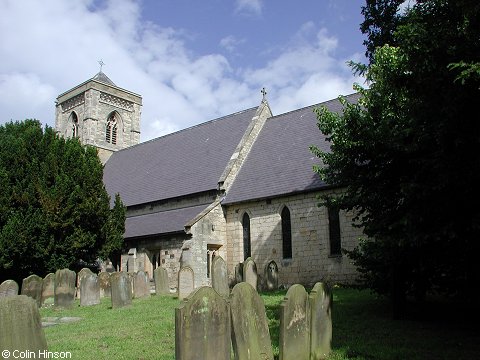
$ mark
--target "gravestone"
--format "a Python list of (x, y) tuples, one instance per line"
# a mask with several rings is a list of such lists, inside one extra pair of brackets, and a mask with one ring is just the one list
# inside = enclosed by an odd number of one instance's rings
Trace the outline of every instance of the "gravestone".
[(168, 275), (168, 273), (166, 269), (162, 267), (157, 267), (154, 271), (154, 278), (156, 295), (169, 295), (170, 293)]
[(237, 284), (244, 281), (243, 274), (243, 263), (238, 263), (235, 267), (235, 284)]
[(265, 280), (266, 290), (269, 291), (274, 291), (278, 289), (278, 267), (275, 261), (273, 261), (273, 260), (269, 262), (265, 268)]
[(230, 311), (227, 300), (210, 287), (205, 286), (198, 289), (189, 295), (175, 310), (175, 360), (229, 360), (231, 349), (231, 334)]
[(273, 360), (273, 354), (264, 303), (255, 289), (248, 282), (242, 282), (234, 286), (230, 297), (232, 332), (232, 341), (235, 354), (235, 359), (241, 360), (246, 359)]
[(75, 284), (76, 276), (75, 272), (68, 269), (60, 269), (62, 270), (57, 270), (55, 274), (54, 301), (56, 307), (60, 307), (67, 308), (73, 306), (74, 301), (75, 297)]
[(80, 285), (83, 277), (87, 275), (93, 274), (93, 272), (88, 268), (83, 268), (78, 272), (77, 277), (77, 281), (76, 285), (77, 289), (77, 295), (76, 293), (77, 298), (81, 298), (81, 292)]
[(280, 311), (280, 339), (279, 344), (280, 360), (303, 359), (310, 359), (310, 326), (309, 299), (308, 295), (304, 287), (298, 283), (289, 288), (284, 299), (281, 304)]
[(127, 272), (128, 277), (129, 279), (130, 285), (130, 289), (132, 300), (134, 297), (134, 290), (135, 284), (136, 272)]
[(244, 281), (250, 284), (256, 290), (258, 289), (257, 285), (258, 281), (258, 277), (256, 264), (253, 259), (250, 257), (244, 261), (243, 268), (243, 273)]
[(0, 348), (5, 359), (11, 356), (5, 356), (5, 352), (8, 351), (12, 354), (12, 358), (19, 357), (23, 354), (29, 354), (38, 355), (40, 351), (47, 350), (47, 344), (44, 332), (41, 326), (41, 320), (37, 304), (35, 300), (25, 295), (17, 295), (0, 298)]
[(18, 295), (19, 289), (19, 287), (17, 283), (13, 280), (6, 280), (0, 284), (0, 298)]
[(111, 288), (111, 294), (112, 308), (118, 308), (132, 304), (132, 294), (131, 289), (130, 278), (128, 274), (124, 272), (116, 272), (111, 274), (110, 278)]
[(32, 298), (36, 301), (38, 307), (41, 307), (41, 302), (43, 282), (43, 278), (33, 274), (23, 279), (22, 283), (21, 294), (28, 296)]
[(326, 284), (318, 282), (314, 287), (310, 293), (309, 297), (311, 320), (311, 354), (310, 359), (314, 360), (325, 359), (331, 351), (332, 329), (331, 309), (332, 307), (332, 294), (330, 289)]
[(54, 273), (50, 273), (45, 276), (43, 280), (42, 293), (41, 306), (49, 306), (54, 304), (54, 299), (55, 279), (55, 275)]
[(100, 289), (100, 298), (106, 297), (110, 297), (111, 295), (110, 277), (110, 273), (106, 272), (100, 272), (98, 275), (98, 281)]
[(82, 306), (87, 306), (96, 305), (100, 304), (100, 287), (97, 275), (93, 273), (86, 273), (81, 277), (80, 288), (80, 295), (81, 293), (80, 304)]
[(228, 297), (230, 292), (229, 290), (228, 281), (227, 265), (226, 264), (222, 257), (216, 255), (212, 262), (212, 286), (220, 295)]
[(150, 292), (148, 279), (146, 273), (143, 271), (138, 271), (135, 276), (134, 285), (134, 297), (137, 298), (141, 298), (148, 297), (150, 296)]
[(177, 287), (178, 298), (181, 300), (187, 297), (194, 289), (194, 273), (193, 269), (189, 266), (183, 266), (178, 273), (178, 289)]

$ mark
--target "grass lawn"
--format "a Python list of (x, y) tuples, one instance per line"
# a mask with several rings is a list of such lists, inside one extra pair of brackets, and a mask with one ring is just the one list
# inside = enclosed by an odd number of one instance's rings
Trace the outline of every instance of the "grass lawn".
[[(446, 359), (471, 360), (480, 358), (480, 332), (476, 322), (468, 318), (455, 306), (447, 305), (434, 311), (430, 308), (424, 320), (392, 320), (390, 316), (388, 302), (377, 298), (367, 292), (348, 289), (334, 289), (333, 322), (333, 350), (329, 359), (341, 360), (346, 359), (368, 360), (373, 359), (397, 360), (410, 359)], [(174, 308), (180, 303), (176, 298), (152, 296), (148, 299), (134, 299), (131, 307), (117, 309), (111, 309), (110, 299), (103, 299), (100, 305), (89, 307), (80, 307), (77, 302), (74, 308), (67, 310), (41, 309), (41, 317), (57, 317), (70, 316), (83, 318), (79, 322), (57, 325), (45, 329), (49, 350), (58, 352), (71, 351), (73, 359), (175, 359)], [(279, 306), (286, 291), (279, 291), (271, 294), (262, 294), (268, 316), (274, 354), (278, 357), (279, 315)]]

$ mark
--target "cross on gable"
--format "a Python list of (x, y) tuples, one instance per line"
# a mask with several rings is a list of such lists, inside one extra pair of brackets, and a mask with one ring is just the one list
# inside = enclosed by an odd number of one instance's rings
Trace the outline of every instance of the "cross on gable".
[(261, 92), (263, 96), (262, 101), (265, 101), (266, 100), (266, 96), (267, 92), (264, 86), (261, 91)]

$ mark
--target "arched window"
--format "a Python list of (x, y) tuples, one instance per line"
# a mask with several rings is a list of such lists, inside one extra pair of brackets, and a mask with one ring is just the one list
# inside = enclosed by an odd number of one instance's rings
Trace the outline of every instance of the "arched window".
[(282, 232), (282, 239), (283, 259), (292, 259), (292, 243), (291, 220), (289, 208), (285, 206), (282, 210), (281, 214)]
[(74, 138), (78, 138), (79, 136), (79, 128), (78, 117), (75, 112), (72, 112), (70, 116), (70, 121), (72, 128), (72, 137)]
[(329, 231), (330, 253), (331, 256), (337, 256), (341, 255), (341, 235), (339, 215), (339, 208), (335, 206), (328, 207)]
[(242, 220), (243, 234), (244, 257), (244, 259), (246, 259), (251, 256), (251, 247), (250, 226), (250, 218), (248, 214), (249, 213), (244, 213)]
[(117, 144), (117, 129), (118, 127), (117, 116), (114, 112), (109, 117), (107, 121), (105, 139), (107, 143), (116, 144)]

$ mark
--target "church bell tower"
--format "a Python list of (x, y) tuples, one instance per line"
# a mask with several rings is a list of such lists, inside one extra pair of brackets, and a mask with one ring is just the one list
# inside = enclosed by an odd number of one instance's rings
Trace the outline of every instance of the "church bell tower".
[(59, 95), (56, 100), (56, 117), (55, 126), (57, 133), (65, 137), (77, 137), (83, 145), (91, 145), (97, 148), (100, 159), (104, 165), (113, 152), (140, 143), (140, 121), (142, 102), (142, 96), (116, 86), (101, 70), (94, 77), (75, 87)]

